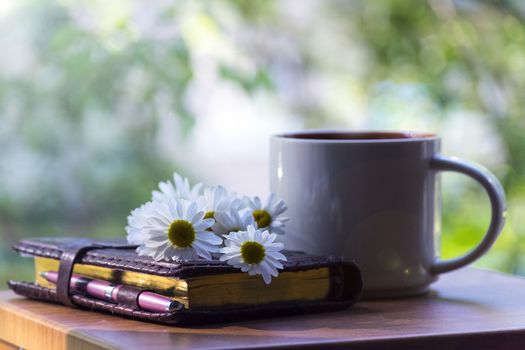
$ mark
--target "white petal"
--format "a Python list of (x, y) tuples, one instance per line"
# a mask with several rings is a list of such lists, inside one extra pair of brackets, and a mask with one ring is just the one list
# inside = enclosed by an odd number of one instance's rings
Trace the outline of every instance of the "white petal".
[(212, 227), (215, 222), (215, 220), (211, 218), (207, 218), (209, 219), (204, 219), (200, 222), (203, 222), (205, 224), (207, 228)]
[(223, 256), (222, 254), (219, 258), (220, 261), (222, 262), (226, 261), (230, 259), (230, 257), (225, 254)]
[(262, 209), (262, 204), (261, 199), (257, 196), (255, 196), (253, 200), (254, 205), (256, 209)]
[(270, 225), (272, 228), (277, 227), (284, 227), (285, 225), (282, 221), (278, 220), (273, 220)]
[(272, 236), (269, 232), (269, 231), (266, 230), (262, 232), (261, 237), (262, 235), (260, 243), (264, 245), (265, 246), (271, 243), (272, 241)]
[(263, 279), (266, 284), (270, 284), (271, 283), (271, 279), (272, 279), (270, 274), (262, 272), (264, 273), (260, 274), (262, 275)]
[(230, 216), (225, 212), (218, 212), (220, 213), (216, 213), (215, 218), (217, 221), (218, 222), (227, 228), (232, 227)]
[(156, 240), (147, 239), (144, 243), (145, 246), (149, 248), (155, 248), (160, 247), (164, 245), (170, 241), (166, 239), (164, 240), (154, 241)]
[(283, 200), (279, 200), (278, 202), (273, 205), (272, 212), (273, 216), (278, 216), (283, 213), (287, 210), (287, 208)]
[(189, 261), (194, 260), (198, 258), (198, 256), (193, 248), (189, 247), (184, 247), (186, 248), (176, 248), (175, 250), (175, 254), (176, 254), (173, 258), (173, 260), (180, 261)]
[(274, 259), (278, 260), (287, 261), (287, 257), (280, 252), (276, 251), (271, 251), (267, 249), (267, 255), (272, 257)]
[(238, 247), (227, 246), (225, 247), (220, 248), (220, 252), (225, 254), (229, 253), (236, 252), (240, 251)]
[(196, 240), (192, 245), (193, 246), (198, 246), (203, 249), (207, 250), (207, 251), (215, 253), (215, 252), (219, 252), (219, 247), (210, 243), (209, 242)]
[(154, 253), (155, 249), (149, 248), (143, 245), (141, 245), (135, 250), (137, 251), (139, 255), (145, 255), (150, 256)]
[(207, 260), (211, 260), (211, 256), (209, 252), (205, 249), (202, 248), (198, 243), (194, 243), (193, 246), (193, 247), (198, 255), (203, 258)]
[(171, 245), (169, 244), (165, 244), (165, 245), (158, 247), (156, 251), (155, 251), (153, 255), (153, 259), (157, 261), (164, 259), (164, 253), (167, 249), (171, 247)]
[(282, 225), (285, 225), (285, 221), (286, 223), (289, 219), (288, 217), (280, 216), (278, 217), (276, 217), (274, 221), (277, 222), (278, 222)]
[(169, 226), (173, 220), (170, 218), (168, 216), (169, 213), (163, 210), (160, 210), (155, 213), (158, 217), (162, 223), (164, 223), (165, 226)]
[(191, 221), (194, 216), (198, 213), (198, 210), (197, 203), (193, 202), (187, 207), (185, 218), (186, 218)]
[(165, 260), (172, 260), (175, 255), (177, 255), (177, 250), (175, 246), (171, 245), (164, 251), (163, 255)]
[(159, 226), (168, 226), (169, 224), (170, 223), (166, 224), (166, 222), (159, 216), (151, 216), (148, 221), (151, 223), (153, 223)]
[(255, 230), (254, 233), (254, 240), (257, 242), (261, 242), (262, 240), (262, 232), (259, 230)]
[(205, 212), (203, 211), (197, 211), (193, 216), (189, 217), (189, 221), (195, 224), (199, 223), (204, 217), (205, 216)]
[(270, 264), (275, 268), (278, 269), (283, 269), (283, 264), (279, 261), (277, 260), (273, 257), (269, 255), (268, 254), (265, 258), (268, 262)]
[(250, 225), (247, 227), (247, 231), (246, 232), (250, 235), (248, 236), (251, 240), (252, 239), (254, 238), (254, 234), (256, 230), (256, 228), (254, 226)]
[(204, 231), (197, 234), (197, 238), (200, 240), (204, 240), (213, 244), (217, 245), (222, 243), (222, 239), (213, 233)]
[(234, 243), (237, 245), (239, 245), (243, 243), (245, 241), (240, 237), (239, 237), (236, 235), (235, 234), (239, 232), (234, 232), (224, 236), (228, 242)]
[(276, 243), (272, 243), (265, 246), (265, 249), (269, 251), (279, 251), (283, 249), (284, 248), (284, 244), (280, 242), (274, 242)]
[(269, 211), (272, 207), (275, 195), (273, 192), (271, 193), (270, 193), (263, 208), (264, 209), (267, 211)]
[(150, 231), (148, 235), (148, 241), (155, 241), (153, 242), (165, 241), (169, 240), (169, 238), (165, 232), (160, 234), (159, 234), (154, 231)]
[[(229, 252), (231, 253), (226, 253), (221, 256), (222, 259), (224, 257), (225, 260), (229, 260), (235, 258), (240, 258), (241, 256), (242, 255), (238, 252)], [(238, 260), (239, 262), (242, 260)]]
[(179, 201), (175, 202), (173, 206), (174, 214), (172, 213), (175, 217), (179, 219), (183, 219), (184, 217), (184, 207), (183, 200), (177, 200)]

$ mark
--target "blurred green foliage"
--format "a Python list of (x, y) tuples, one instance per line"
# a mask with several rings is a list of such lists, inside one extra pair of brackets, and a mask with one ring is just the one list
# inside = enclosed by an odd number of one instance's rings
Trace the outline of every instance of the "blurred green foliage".
[[(159, 135), (166, 131), (165, 116), (176, 120), (177, 130), (169, 131), (173, 138), (182, 139), (192, 131), (196, 115), (187, 96), (202, 69), (210, 69), (222, 82), (234, 84), (250, 96), (264, 89), (289, 115), (300, 116), (305, 127), (407, 127), (430, 114), (431, 125), (440, 125), (456, 114), (472, 113), (495, 132), (488, 139), (476, 136), (471, 129), (459, 130), (465, 138), (478, 142), (480, 150), (493, 139), (502, 144), (491, 153), (496, 160), (486, 159), (505, 186), (509, 203), (508, 225), (492, 251), (477, 264), (514, 273), (525, 274), (525, 223), (521, 214), (525, 208), (525, 74), (525, 8), (519, 1), (336, 1), (215, 1), (149, 2), (145, 7), (133, 2), (46, 2), (9, 0), (13, 11), (0, 19), (0, 36), (4, 39), (0, 79), (0, 279), (27, 277), (31, 270), (27, 262), (12, 270), (10, 262), (15, 256), (8, 247), (21, 237), (44, 235), (122, 236), (127, 213), (147, 199), (159, 180), (165, 179), (179, 166), (159, 148)], [(479, 241), (487, 225), (488, 202), (477, 186), (461, 182), (461, 191), (450, 191), (445, 180), (443, 220), (443, 257), (453, 257), (463, 253)], [(346, 97), (351, 96), (372, 111), (363, 125), (337, 112), (355, 108)], [(390, 117), (423, 102), (423, 114), (410, 121)], [(334, 95), (316, 87), (327, 81), (341, 87)], [(204, 90), (197, 103), (206, 104), (207, 94)]]

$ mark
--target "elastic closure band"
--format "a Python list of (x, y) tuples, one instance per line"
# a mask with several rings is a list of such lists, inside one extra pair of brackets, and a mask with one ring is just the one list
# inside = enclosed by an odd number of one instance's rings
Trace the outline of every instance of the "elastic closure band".
[(84, 254), (91, 250), (100, 249), (129, 249), (136, 248), (138, 245), (122, 244), (110, 244), (94, 242), (89, 242), (88, 244), (84, 241), (71, 245), (64, 249), (60, 258), (58, 273), (58, 279), (56, 285), (56, 291), (59, 301), (63, 304), (69, 306), (74, 306), (71, 300), (70, 293), (70, 280), (73, 272), (74, 264), (80, 260)]

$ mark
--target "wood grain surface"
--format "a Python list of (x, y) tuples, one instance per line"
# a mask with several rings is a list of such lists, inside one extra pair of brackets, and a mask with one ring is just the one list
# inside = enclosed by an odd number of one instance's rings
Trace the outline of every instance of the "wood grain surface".
[(477, 269), (465, 269), (442, 276), (429, 294), (421, 297), (361, 302), (351, 309), (339, 312), (194, 327), (171, 327), (135, 321), (107, 315), (24, 299), (6, 291), (0, 293), (0, 339), (27, 349), (153, 349), (158, 350), (169, 349), (275, 347), (304, 347), (378, 349), (384, 348), (417, 349), (525, 349), (525, 279)]
[(19, 348), (11, 344), (9, 344), (0, 340), (0, 350), (15, 350)]

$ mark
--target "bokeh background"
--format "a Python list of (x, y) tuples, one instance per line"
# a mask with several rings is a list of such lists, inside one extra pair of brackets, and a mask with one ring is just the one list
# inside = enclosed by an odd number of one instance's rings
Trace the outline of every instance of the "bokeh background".
[[(151, 190), (175, 171), (208, 184), (224, 184), (232, 190), (253, 195), (268, 192), (268, 136), (274, 133), (305, 128), (328, 128), (430, 131), (442, 135), (445, 154), (467, 158), (483, 164), (500, 178), (508, 195), (509, 211), (506, 228), (492, 251), (475, 264), (515, 274), (525, 274), (525, 31), (525, 2), (517, 0), (486, 1), (330, 0), (200, 1), (0, 0), (0, 289), (8, 278), (31, 279), (31, 262), (10, 252), (10, 246), (21, 237), (75, 235), (123, 238), (127, 213), (150, 198)], [(449, 258), (465, 252), (479, 241), (488, 223), (489, 204), (479, 186), (460, 175), (443, 176), (443, 218), (442, 255)]]

